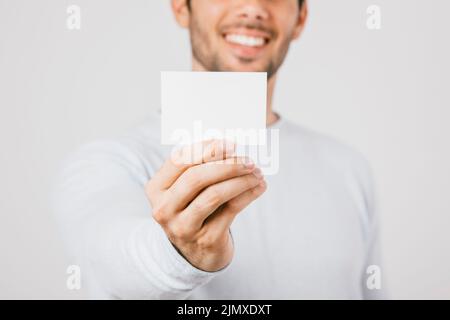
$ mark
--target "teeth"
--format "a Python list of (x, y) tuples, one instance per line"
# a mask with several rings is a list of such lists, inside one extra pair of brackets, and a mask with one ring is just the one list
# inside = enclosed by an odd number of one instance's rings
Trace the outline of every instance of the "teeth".
[(234, 34), (227, 34), (225, 38), (228, 42), (251, 47), (256, 47), (264, 45), (265, 41), (264, 38), (260, 37), (253, 37), (244, 35)]

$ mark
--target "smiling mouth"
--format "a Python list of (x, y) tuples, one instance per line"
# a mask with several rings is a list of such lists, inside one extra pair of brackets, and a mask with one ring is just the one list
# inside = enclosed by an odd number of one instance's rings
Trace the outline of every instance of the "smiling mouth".
[(270, 39), (266, 37), (257, 36), (253, 36), (241, 34), (234, 33), (224, 34), (224, 39), (229, 43), (236, 45), (244, 46), (246, 47), (255, 48), (262, 47), (268, 43)]
[(241, 28), (237, 28), (239, 29), (229, 30), (222, 34), (223, 40), (229, 47), (233, 55), (241, 61), (247, 63), (255, 61), (261, 57), (265, 53), (268, 46), (272, 39), (268, 33), (261, 31), (253, 29)]

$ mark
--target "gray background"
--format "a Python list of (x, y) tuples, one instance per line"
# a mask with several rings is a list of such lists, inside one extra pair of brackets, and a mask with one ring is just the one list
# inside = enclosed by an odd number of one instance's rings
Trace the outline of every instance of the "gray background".
[[(280, 74), (275, 100), (275, 109), (296, 122), (333, 135), (359, 148), (371, 162), (375, 172), (382, 219), (384, 260), (383, 275), (387, 276), (391, 298), (450, 298), (450, 188), (449, 105), (449, 25), (450, 3), (445, 0), (424, 1), (414, 0), (311, 0), (310, 17), (303, 37), (294, 45)], [(65, 256), (48, 204), (48, 192), (58, 164), (67, 153), (87, 141), (121, 132), (157, 108), (159, 103), (159, 71), (164, 70), (188, 70), (190, 58), (187, 34), (176, 26), (170, 12), (168, 0), (70, 0), (0, 0), (0, 271), (0, 298), (84, 298), (84, 291), (66, 290), (66, 268), (71, 262)], [(66, 7), (75, 3), (82, 8), (82, 30), (70, 32), (66, 27)], [(382, 8), (382, 30), (371, 31), (366, 28), (366, 9), (373, 3)]]

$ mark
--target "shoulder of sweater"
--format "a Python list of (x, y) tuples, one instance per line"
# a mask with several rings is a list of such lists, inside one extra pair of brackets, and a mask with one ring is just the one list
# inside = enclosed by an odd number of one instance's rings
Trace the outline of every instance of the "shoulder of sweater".
[(365, 155), (353, 146), (340, 140), (330, 135), (316, 131), (307, 127), (285, 119), (283, 128), (288, 139), (288, 143), (304, 147), (309, 152), (313, 153), (320, 162), (335, 166), (340, 169), (349, 171), (354, 173), (361, 179), (365, 180), (370, 184), (372, 178), (371, 167)]
[(158, 157), (161, 153), (161, 147), (159, 141), (159, 135), (160, 129), (159, 122), (152, 117), (149, 117), (142, 120), (137, 124), (117, 135), (110, 138), (106, 138), (96, 139), (85, 143), (78, 147), (67, 155), (63, 160), (61, 165), (63, 170), (74, 170), (85, 169), (88, 167), (100, 167), (105, 171), (109, 168), (114, 169), (120, 167), (124, 169), (142, 172), (142, 170), (151, 170), (148, 165), (149, 155), (152, 157)]

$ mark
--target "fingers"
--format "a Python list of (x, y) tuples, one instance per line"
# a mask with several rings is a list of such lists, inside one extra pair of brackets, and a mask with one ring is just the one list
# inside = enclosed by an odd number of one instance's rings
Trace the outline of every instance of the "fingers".
[(216, 234), (221, 234), (228, 231), (234, 219), (242, 210), (259, 197), (266, 191), (267, 185), (265, 181), (261, 180), (257, 186), (246, 191), (234, 198), (229, 201), (222, 206), (220, 212), (214, 214), (209, 217), (207, 223), (207, 233)]
[(190, 226), (190, 228), (201, 228), (205, 220), (216, 210), (225, 203), (245, 192), (258, 186), (263, 180), (263, 176), (259, 168), (252, 173), (219, 182), (208, 187), (203, 191), (189, 204), (187, 208), (180, 213), (180, 218), (184, 220), (186, 224)]
[(171, 211), (183, 211), (189, 203), (204, 189), (208, 187), (226, 180), (251, 173), (255, 170), (255, 164), (247, 158), (234, 157), (223, 160), (211, 162), (191, 167), (184, 172), (166, 192), (170, 199), (169, 203), (167, 205), (167, 209)]
[(233, 155), (235, 150), (235, 146), (232, 142), (224, 140), (210, 140), (187, 146), (173, 152), (170, 158), (166, 160), (162, 167), (156, 173), (146, 186), (150, 194), (157, 194), (164, 190), (168, 189), (184, 171), (195, 165), (211, 161), (215, 161), (225, 159)]

